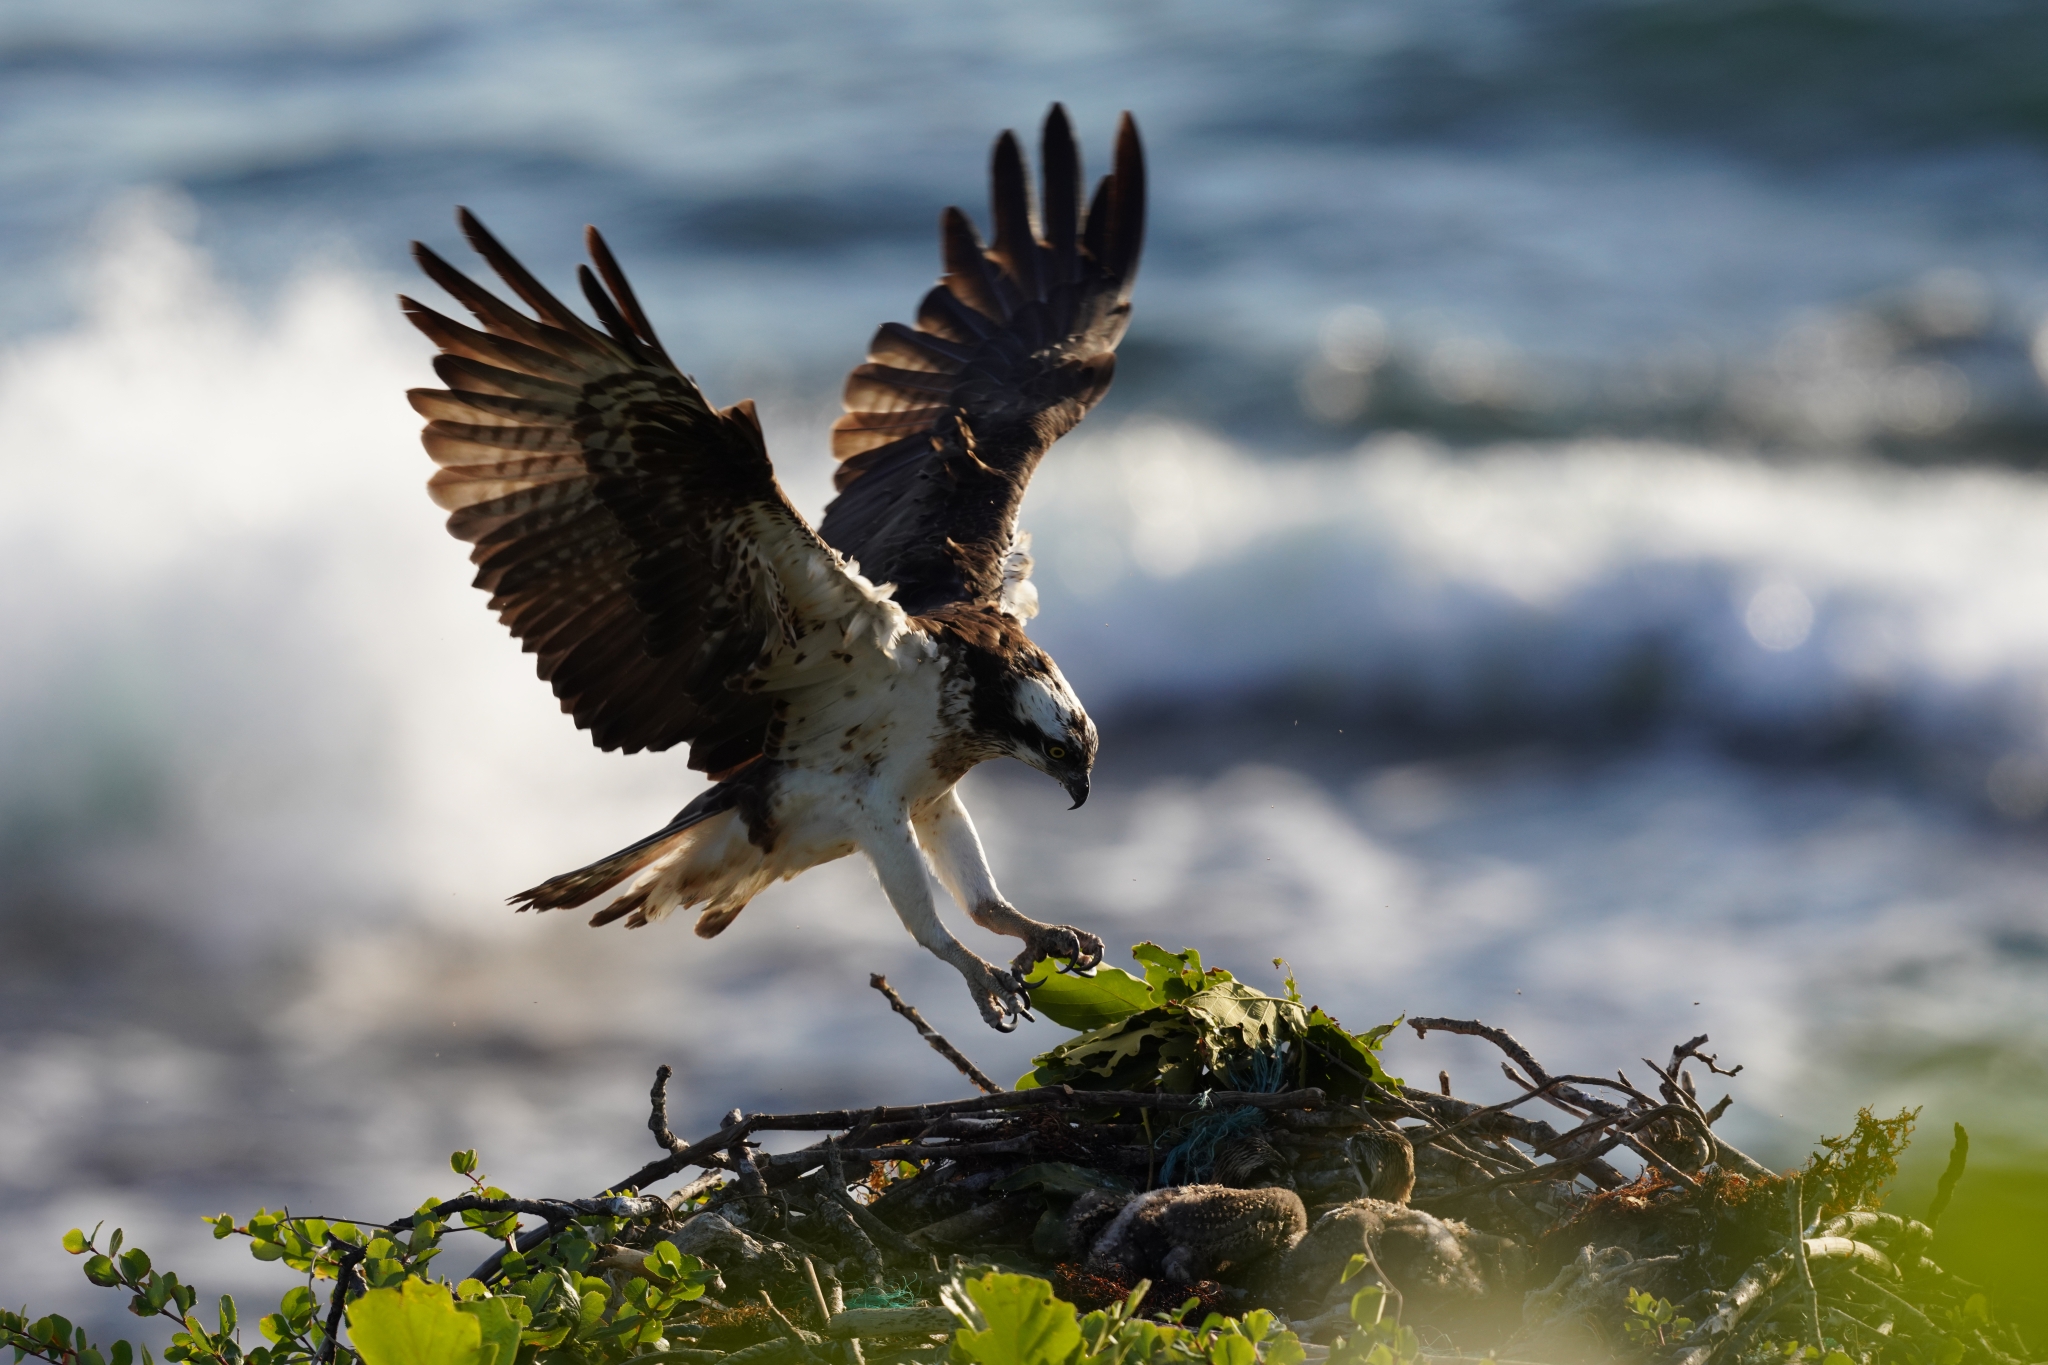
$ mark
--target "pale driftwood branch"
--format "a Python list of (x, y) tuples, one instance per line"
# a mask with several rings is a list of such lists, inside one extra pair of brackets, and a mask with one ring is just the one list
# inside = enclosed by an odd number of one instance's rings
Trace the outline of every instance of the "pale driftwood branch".
[(960, 1323), (948, 1308), (912, 1308), (896, 1309), (849, 1309), (833, 1315), (827, 1326), (826, 1335), (835, 1339), (921, 1337), (952, 1333)]

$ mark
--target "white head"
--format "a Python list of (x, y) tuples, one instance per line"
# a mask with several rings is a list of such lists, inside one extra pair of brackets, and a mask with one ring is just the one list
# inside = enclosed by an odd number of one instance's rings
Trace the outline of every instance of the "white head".
[(1095, 727), (1057, 667), (1047, 657), (1043, 674), (1017, 674), (1011, 698), (1013, 725), (1010, 738), (1012, 755), (1053, 777), (1067, 789), (1076, 808), (1086, 801), (1098, 741)]

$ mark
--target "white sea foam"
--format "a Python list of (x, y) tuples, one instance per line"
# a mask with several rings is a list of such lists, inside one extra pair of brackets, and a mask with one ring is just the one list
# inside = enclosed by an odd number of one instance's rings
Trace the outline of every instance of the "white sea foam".
[(2048, 486), (2029, 474), (1987, 469), (1906, 469), (1870, 462), (1781, 465), (1723, 452), (1597, 440), (1457, 453), (1399, 434), (1374, 439), (1348, 455), (1286, 464), (1252, 459), (1202, 432), (1166, 424), (1139, 424), (1082, 437), (1047, 464), (1028, 505), (1047, 581), (1040, 634), (1088, 698), (1104, 701), (1267, 689), (1311, 680), (1366, 715), (1389, 692), (1448, 729), (1509, 716), (1596, 720), (1631, 703), (1626, 689), (1652, 655), (1659, 718), (1723, 733), (1766, 732), (1794, 750), (1864, 727), (1961, 757), (1980, 783), (2001, 754), (2037, 752), (2048, 734)]

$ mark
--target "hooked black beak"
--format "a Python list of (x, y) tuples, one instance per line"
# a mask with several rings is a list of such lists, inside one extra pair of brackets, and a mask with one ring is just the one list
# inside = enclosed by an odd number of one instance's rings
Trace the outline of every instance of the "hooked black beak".
[(1088, 798), (1090, 788), (1089, 778), (1085, 773), (1063, 782), (1064, 787), (1073, 799), (1073, 804), (1069, 809), (1079, 809)]

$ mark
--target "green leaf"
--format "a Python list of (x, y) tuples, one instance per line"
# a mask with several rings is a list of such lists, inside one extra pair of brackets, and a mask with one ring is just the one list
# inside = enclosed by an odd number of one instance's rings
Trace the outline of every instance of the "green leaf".
[(1204, 970), (1198, 949), (1185, 949), (1179, 953), (1172, 953), (1149, 941), (1133, 946), (1132, 957), (1144, 965), (1148, 984), (1165, 1000), (1178, 1000), (1214, 982), (1232, 980), (1231, 974), (1221, 969)]
[(1148, 982), (1114, 967), (1100, 967), (1092, 978), (1060, 973), (1051, 959), (1041, 960), (1026, 979), (1030, 989), (1032, 1008), (1061, 1026), (1079, 1031), (1093, 1030), (1163, 1003), (1163, 997)]
[(309, 1323), (317, 1307), (312, 1292), (306, 1286), (300, 1285), (287, 1290), (280, 1300), (280, 1312), (288, 1322), (300, 1327)]
[(1292, 1330), (1280, 1330), (1266, 1347), (1264, 1353), (1265, 1365), (1301, 1365), (1308, 1357), (1298, 1337)]
[(483, 1358), (483, 1323), (478, 1315), (458, 1311), (446, 1287), (413, 1278), (394, 1288), (370, 1289), (346, 1308), (351, 1342), (365, 1365), (492, 1365)]
[(478, 1156), (475, 1149), (465, 1149), (451, 1154), (449, 1159), (451, 1168), (456, 1174), (465, 1175), (472, 1173), (478, 1166)]
[[(1047, 1083), (1045, 1073), (1054, 1073), (1058, 1082), (1087, 1084), (1085, 1077), (1091, 1075), (1116, 1083), (1119, 1071), (1128, 1064), (1138, 1062), (1148, 1039), (1163, 1043), (1187, 1033), (1184, 1021), (1149, 1011), (1076, 1037), (1034, 1060), (1040, 1071), (1040, 1084)], [(1141, 1076), (1130, 1076), (1131, 1088), (1147, 1088)]]
[(1183, 998), (1181, 1006), (1211, 1034), (1221, 1034), (1234, 1044), (1250, 1050), (1274, 1050), (1287, 1037), (1302, 1031), (1304, 1012), (1300, 1006), (1264, 994), (1233, 980), (1212, 984)]
[(1398, 1087), (1402, 1082), (1384, 1071), (1377, 1054), (1379, 1047), (1397, 1025), (1398, 1021), (1353, 1035), (1319, 1007), (1311, 1007), (1303, 1029), (1304, 1040), (1324, 1053), (1332, 1064), (1328, 1076), (1319, 1078), (1317, 1082), (1339, 1094), (1355, 1094), (1359, 1087), (1359, 1075), (1383, 1086)]
[(482, 1352), (477, 1365), (511, 1365), (518, 1349), (521, 1326), (504, 1300), (484, 1298), (457, 1304), (457, 1311), (475, 1317), (481, 1328)]
[(363, 1275), (371, 1288), (391, 1288), (399, 1285), (408, 1278), (403, 1262), (394, 1259), (366, 1259), (362, 1264)]
[(1219, 1337), (1211, 1347), (1208, 1356), (1211, 1365), (1257, 1365), (1257, 1352), (1252, 1342), (1241, 1335), (1227, 1334)]
[(105, 1255), (95, 1254), (87, 1260), (82, 1268), (85, 1276), (94, 1285), (102, 1287), (112, 1287), (122, 1282), (113, 1262)]
[(65, 1233), (62, 1239), (63, 1248), (68, 1252), (75, 1255), (84, 1253), (89, 1244), (89, 1240), (81, 1229), (73, 1228)]
[(124, 1276), (130, 1280), (139, 1280), (148, 1274), (151, 1267), (150, 1259), (141, 1248), (132, 1248), (119, 1257), (118, 1264)]
[(962, 1287), (988, 1326), (985, 1331), (963, 1328), (954, 1335), (950, 1358), (959, 1365), (1063, 1365), (1080, 1351), (1082, 1340), (1075, 1307), (1057, 1298), (1049, 1281), (999, 1272), (966, 1281)]

